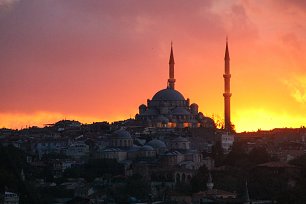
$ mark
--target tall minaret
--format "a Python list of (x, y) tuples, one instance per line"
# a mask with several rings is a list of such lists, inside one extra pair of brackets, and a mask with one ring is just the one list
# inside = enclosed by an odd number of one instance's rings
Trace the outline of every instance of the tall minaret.
[(176, 81), (174, 77), (174, 63), (175, 65), (173, 53), (172, 42), (171, 43), (171, 49), (169, 63), (169, 76), (168, 83), (167, 87), (171, 89), (174, 89), (175, 87), (175, 81)]
[(232, 94), (230, 92), (230, 80), (231, 76), (230, 71), (230, 60), (228, 46), (228, 41), (226, 37), (226, 41), (225, 58), (224, 57), (225, 65), (225, 72), (223, 76), (224, 78), (224, 95), (223, 93), (224, 99), (224, 112), (225, 130), (228, 132), (232, 131), (231, 130), (230, 110), (230, 98)]

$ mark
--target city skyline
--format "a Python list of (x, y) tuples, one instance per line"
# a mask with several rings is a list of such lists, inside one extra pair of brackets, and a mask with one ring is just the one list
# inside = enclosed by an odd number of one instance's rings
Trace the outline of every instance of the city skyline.
[(0, 90), (2, 94), (0, 105), (0, 127), (23, 128), (34, 125), (42, 126), (65, 118), (79, 120), (85, 123), (120, 120), (135, 116), (139, 104), (143, 103), (157, 91), (166, 86), (165, 82), (168, 74), (169, 46), (172, 40), (175, 52), (176, 74), (176, 87), (192, 102), (197, 102), (202, 113), (209, 117), (214, 115), (223, 120), (223, 83), (225, 38), (228, 34), (231, 63), (231, 93), (231, 119), (238, 132), (286, 127), (299, 127), (306, 124), (306, 72), (304, 59), (306, 27), (304, 24), (306, 5), (303, 1), (233, 1), (229, 2), (219, 1), (152, 1), (148, 2), (132, 1), (93, 1), (89, 3), (84, 1), (44, 1), (0, 0), (0, 45)]

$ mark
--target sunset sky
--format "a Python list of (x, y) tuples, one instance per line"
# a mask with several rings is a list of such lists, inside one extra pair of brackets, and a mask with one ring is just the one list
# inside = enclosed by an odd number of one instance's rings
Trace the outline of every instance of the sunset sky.
[(165, 88), (168, 76), (168, 64), (171, 40), (174, 48), (176, 88), (187, 98), (199, 105), (199, 109), (208, 117), (223, 118), (223, 81), (225, 40), (228, 35), (231, 61), (231, 90), (233, 94), (231, 99), (232, 119), (238, 132), (281, 127), (299, 127), (306, 124), (306, 0), (300, 0), (236, 0), (231, 1), (219, 0), (155, 0), (149, 1), (133, 0), (0, 0), (0, 127), (18, 128), (55, 122), (62, 119), (74, 119), (86, 123), (97, 121), (112, 121), (134, 117), (138, 110), (138, 106), (150, 98), (159, 90)]

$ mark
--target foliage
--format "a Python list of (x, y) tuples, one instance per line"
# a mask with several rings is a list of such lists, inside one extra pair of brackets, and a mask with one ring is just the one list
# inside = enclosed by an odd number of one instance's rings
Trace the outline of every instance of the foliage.
[(54, 159), (68, 159), (69, 157), (64, 154), (54, 153), (50, 153), (48, 154), (44, 154), (41, 159), (41, 160), (46, 161)]
[(19, 187), (18, 182), (19, 184), (20, 177), (20, 173), (22, 168), (26, 168), (26, 160), (24, 155), (23, 152), (16, 148), (10, 145), (6, 147), (0, 146), (0, 189), (3, 193), (5, 186), (13, 190), (18, 191)]
[(271, 161), (271, 157), (268, 152), (267, 152), (265, 148), (261, 147), (256, 147), (254, 148), (250, 151), (250, 152), (248, 156), (250, 163), (253, 163), (251, 164), (255, 165), (268, 162)]
[(192, 192), (192, 188), (191, 184), (185, 183), (177, 183), (175, 187), (176, 192), (182, 195), (190, 195)]
[(208, 176), (208, 170), (205, 165), (201, 167), (200, 167), (195, 175), (196, 176), (193, 176), (190, 183), (191, 185), (191, 191), (193, 192), (197, 192), (202, 191), (206, 189), (206, 184)]
[(306, 169), (306, 155), (302, 155), (302, 156), (296, 158), (291, 161), (290, 160), (290, 164), (298, 166), (304, 169)]
[(87, 181), (91, 181), (96, 178), (98, 177), (102, 177), (103, 175), (108, 174), (115, 176), (115, 175), (119, 175), (124, 173), (124, 169), (123, 165), (119, 164), (116, 160), (112, 159), (93, 159), (91, 160), (90, 160), (82, 166), (74, 168), (67, 169), (64, 173), (65, 178), (66, 177), (77, 178), (81, 177), (86, 179)]
[(243, 143), (239, 142), (235, 142), (232, 147), (232, 149), (230, 153), (229, 153), (225, 159), (224, 164), (237, 167), (246, 168), (250, 165), (250, 163), (248, 159), (248, 155), (246, 151), (245, 146)]
[(127, 186), (126, 186), (128, 194), (131, 196), (142, 199), (146, 199), (150, 191), (150, 187), (148, 182), (139, 174), (134, 174), (134, 175), (128, 178), (127, 182)]
[(33, 204), (40, 203), (38, 195), (35, 195), (32, 186), (26, 182), (22, 181), (20, 174), (22, 169), (26, 170), (28, 168), (24, 152), (18, 149), (11, 145), (6, 147), (0, 145), (0, 189), (2, 193), (7, 187), (11, 191), (19, 193), (20, 197), (20, 203), (29, 203)]
[(215, 165), (218, 166), (220, 166), (223, 162), (224, 158), (224, 154), (222, 146), (221, 141), (218, 141), (212, 148), (212, 157), (215, 161)]

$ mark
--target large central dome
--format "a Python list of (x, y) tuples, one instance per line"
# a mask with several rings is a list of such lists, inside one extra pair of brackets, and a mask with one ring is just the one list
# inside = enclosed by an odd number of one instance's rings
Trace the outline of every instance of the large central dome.
[(154, 95), (152, 99), (152, 101), (184, 101), (185, 99), (183, 95), (179, 92), (173, 89), (167, 88), (162, 90), (161, 90)]

